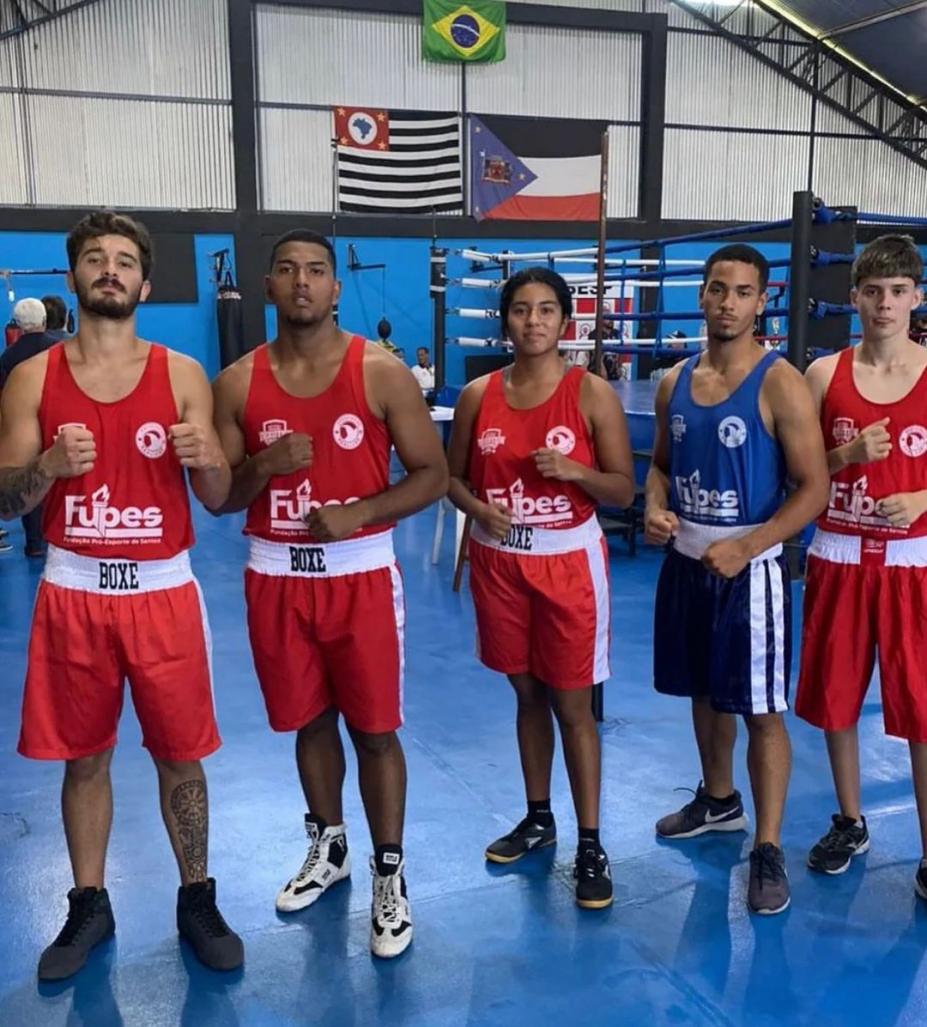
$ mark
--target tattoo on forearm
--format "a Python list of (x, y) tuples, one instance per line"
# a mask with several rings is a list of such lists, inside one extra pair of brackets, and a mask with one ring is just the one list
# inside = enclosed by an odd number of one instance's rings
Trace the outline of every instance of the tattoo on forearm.
[(48, 483), (48, 477), (41, 469), (37, 461), (26, 466), (0, 469), (0, 517), (8, 518), (21, 515), (33, 500), (35, 493), (40, 492)]
[(207, 796), (205, 782), (201, 780), (190, 780), (178, 785), (170, 794), (170, 806), (177, 828), (177, 836), (180, 842), (183, 860), (189, 877), (194, 881), (205, 881), (207, 869), (208, 817)]

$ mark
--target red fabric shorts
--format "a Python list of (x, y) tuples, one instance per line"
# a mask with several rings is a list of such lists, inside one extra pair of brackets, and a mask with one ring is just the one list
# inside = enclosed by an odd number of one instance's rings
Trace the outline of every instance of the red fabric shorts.
[(205, 608), (197, 582), (136, 594), (100, 594), (41, 581), (37, 593), (30, 638), (19, 750), (25, 756), (40, 759), (69, 760), (96, 754), (115, 746), (124, 693), (124, 680), (128, 679), (145, 746), (158, 759), (182, 761), (199, 760), (221, 746), (214, 713), (210, 664), (211, 642)]
[(921, 743), (927, 742), (927, 567), (835, 563), (811, 555), (808, 560), (799, 684), (795, 708), (798, 715), (816, 726), (832, 732), (846, 729), (857, 723), (878, 653), (885, 730), (888, 734)]
[(508, 675), (528, 672), (552, 688), (567, 690), (588, 687), (609, 678), (610, 610), (607, 545), (600, 531), (593, 530), (582, 548), (553, 554), (514, 552), (470, 540), (470, 584), (476, 614), (479, 658), (487, 667)]
[(250, 568), (245, 573), (248, 625), (254, 661), (272, 729), (279, 731), (298, 730), (334, 706), (352, 727), (366, 733), (386, 733), (402, 725), (404, 598), (400, 570), (394, 562), (390, 567), (328, 577), (302, 577), (261, 573)]

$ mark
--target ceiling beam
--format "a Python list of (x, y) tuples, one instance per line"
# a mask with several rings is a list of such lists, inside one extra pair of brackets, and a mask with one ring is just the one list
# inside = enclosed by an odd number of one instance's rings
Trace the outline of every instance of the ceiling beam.
[(908, 14), (921, 10), (927, 9), (927, 0), (917, 0), (904, 4), (894, 9), (843, 24), (832, 29), (823, 34), (820, 38), (826, 40), (863, 28), (869, 27)]

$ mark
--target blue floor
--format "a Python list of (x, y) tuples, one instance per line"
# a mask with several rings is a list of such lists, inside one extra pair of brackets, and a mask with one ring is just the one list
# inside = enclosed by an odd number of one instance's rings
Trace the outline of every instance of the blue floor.
[[(211, 863), (224, 913), (246, 941), (246, 968), (231, 978), (203, 970), (177, 942), (173, 921), (177, 875), (159, 817), (154, 773), (128, 703), (114, 766), (116, 814), (107, 870), (118, 933), (73, 981), (48, 989), (35, 983), (35, 959), (61, 925), (70, 878), (58, 808), (60, 766), (26, 761), (15, 755), (26, 633), (37, 569), (16, 552), (0, 556), (0, 1026), (274, 1025), (599, 1025), (922, 1025), (927, 1023), (927, 979), (921, 964), (927, 941), (927, 905), (914, 898), (912, 880), (919, 853), (906, 746), (883, 736), (877, 693), (866, 704), (862, 724), (865, 805), (873, 837), (872, 850), (840, 878), (816, 877), (803, 867), (807, 847), (827, 826), (833, 804), (823, 742), (814, 731), (790, 717), (796, 760), (784, 838), (793, 886), (793, 907), (779, 918), (752, 918), (743, 907), (748, 835), (714, 836), (671, 845), (656, 842), (652, 822), (686, 798), (673, 788), (696, 785), (698, 772), (686, 704), (650, 692), (650, 610), (660, 555), (650, 549), (629, 560), (621, 542), (613, 543), (613, 678), (606, 688), (603, 739), (603, 837), (612, 861), (617, 901), (605, 912), (580, 911), (573, 903), (570, 875), (574, 827), (566, 778), (558, 759), (553, 794), (561, 845), (510, 869), (486, 867), (483, 846), (522, 816), (523, 802), (508, 685), (475, 662), (469, 593), (452, 594), (450, 532), (438, 567), (429, 563), (433, 509), (401, 525), (396, 536), (409, 596), (405, 744), (409, 767), (407, 874), (417, 933), (411, 950), (393, 963), (374, 962), (368, 951), (368, 838), (350, 767), (345, 810), (355, 859), (354, 877), (303, 914), (277, 916), (273, 895), (304, 859), (303, 808), (292, 760), (292, 739), (267, 729), (245, 637), (240, 570), (246, 551), (237, 520), (197, 517), (199, 541), (193, 560), (206, 592), (215, 639), (216, 698), (225, 746), (207, 762), (212, 806)], [(740, 740), (739, 785), (747, 791)]]

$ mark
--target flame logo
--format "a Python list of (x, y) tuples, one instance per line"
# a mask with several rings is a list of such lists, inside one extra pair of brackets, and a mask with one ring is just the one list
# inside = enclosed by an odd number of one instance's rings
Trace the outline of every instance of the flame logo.
[(91, 499), (93, 506), (108, 506), (110, 497), (110, 491), (107, 485), (105, 483), (92, 493)]

